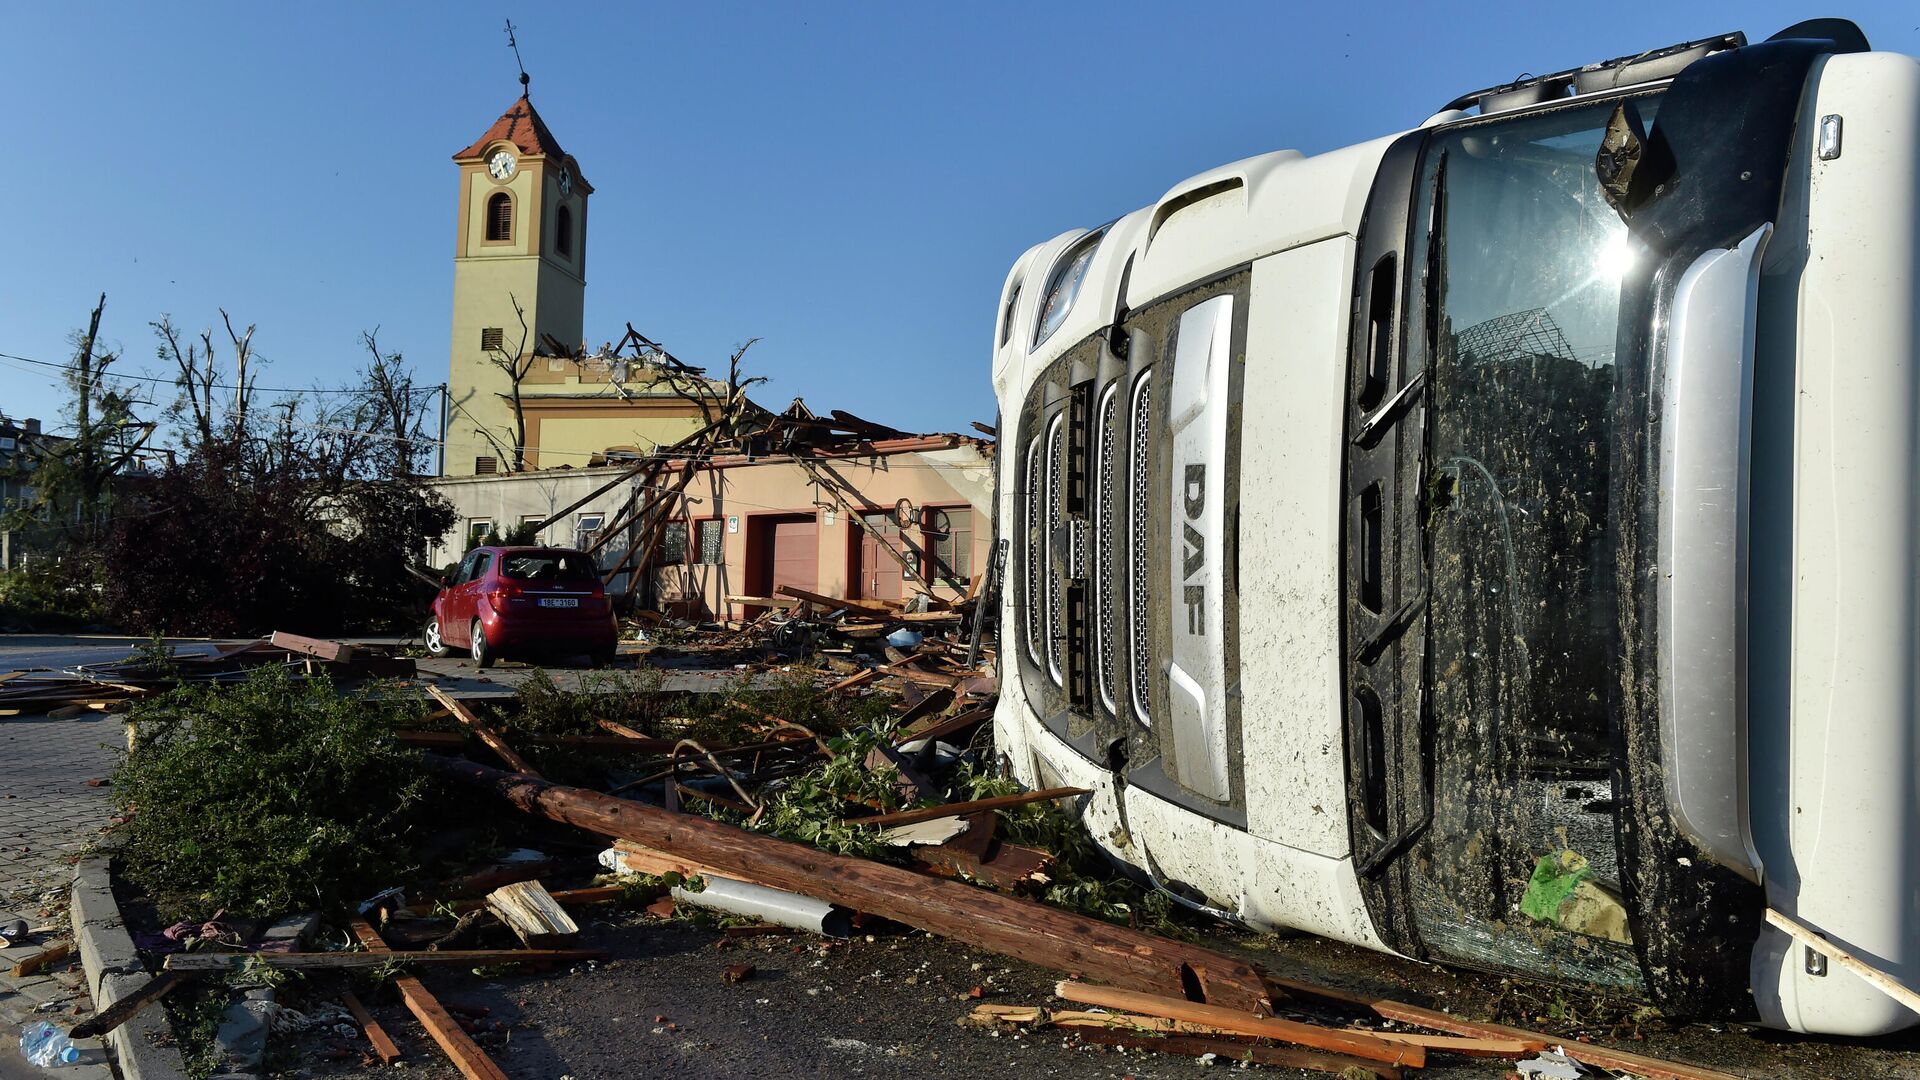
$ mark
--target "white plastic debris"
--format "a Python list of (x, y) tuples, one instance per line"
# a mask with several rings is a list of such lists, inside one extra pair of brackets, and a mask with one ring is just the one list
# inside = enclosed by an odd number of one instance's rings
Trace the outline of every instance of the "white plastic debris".
[(1516, 1068), (1520, 1076), (1545, 1080), (1578, 1080), (1584, 1074), (1577, 1062), (1565, 1055), (1563, 1047), (1556, 1047), (1550, 1051), (1546, 1051), (1534, 1058), (1516, 1061)]

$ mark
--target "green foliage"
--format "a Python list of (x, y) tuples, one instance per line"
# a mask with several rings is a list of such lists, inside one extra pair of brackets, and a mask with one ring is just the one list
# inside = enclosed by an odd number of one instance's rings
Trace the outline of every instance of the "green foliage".
[(872, 858), (886, 853), (890, 848), (878, 840), (878, 830), (845, 821), (845, 815), (859, 804), (873, 805), (885, 812), (901, 808), (897, 771), (890, 766), (868, 769), (864, 763), (872, 748), (891, 741), (892, 727), (867, 727), (827, 740), (835, 758), (793, 779), (770, 800), (766, 812), (754, 826), (759, 831), (840, 854)]
[(595, 735), (607, 733), (596, 722), (605, 719), (652, 734), (672, 700), (660, 692), (666, 674), (658, 669), (646, 668), (588, 672), (582, 676), (579, 690), (561, 689), (544, 670), (533, 672), (514, 692), (518, 710), (511, 727), (539, 735)]
[(280, 667), (262, 667), (238, 685), (184, 686), (137, 704), (129, 715), (137, 740), (114, 773), (113, 788), (122, 813), (131, 815), (123, 859), (127, 875), (173, 917), (220, 910), (263, 917), (335, 905), (391, 885), (409, 870), (409, 812), (421, 800), (425, 783), (415, 753), (396, 744), (393, 729), (419, 710), (399, 695), (384, 698), (343, 697), (323, 678), (298, 681)]
[[(1172, 901), (1164, 894), (1117, 874), (1111, 861), (1094, 842), (1081, 821), (1060, 808), (1059, 804), (1048, 800), (997, 811), (1001, 820), (1000, 836), (1008, 842), (1049, 851), (1057, 857), (1051, 880), (1042, 897), (1047, 903), (1086, 915), (1167, 933), (1175, 932)], [(960, 782), (962, 799), (973, 800), (1015, 794), (1022, 789), (1010, 779), (965, 769)]]
[(0, 630), (69, 630), (106, 621), (101, 595), (98, 565), (90, 559), (71, 558), (63, 560), (36, 559), (20, 569), (0, 572)]

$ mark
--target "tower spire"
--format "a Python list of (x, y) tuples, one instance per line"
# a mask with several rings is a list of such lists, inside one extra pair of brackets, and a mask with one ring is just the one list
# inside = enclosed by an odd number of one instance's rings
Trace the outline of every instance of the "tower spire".
[(518, 50), (514, 27), (509, 18), (505, 24), (505, 31), (509, 40), (509, 45), (513, 52), (519, 72), (519, 81), (522, 87), (523, 96), (530, 95), (530, 77), (525, 68)]

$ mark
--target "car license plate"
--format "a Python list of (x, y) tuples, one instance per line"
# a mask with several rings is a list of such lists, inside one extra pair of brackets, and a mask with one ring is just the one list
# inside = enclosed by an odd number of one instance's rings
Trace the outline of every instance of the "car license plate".
[(578, 598), (540, 598), (538, 602), (539, 606), (550, 608), (577, 608), (579, 604)]

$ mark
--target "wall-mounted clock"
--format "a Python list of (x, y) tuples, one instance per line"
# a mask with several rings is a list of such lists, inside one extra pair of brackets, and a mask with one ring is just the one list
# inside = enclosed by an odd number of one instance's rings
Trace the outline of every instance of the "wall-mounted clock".
[(496, 152), (487, 160), (487, 168), (491, 176), (497, 180), (506, 180), (513, 175), (517, 166), (516, 160), (511, 153), (503, 149)]

